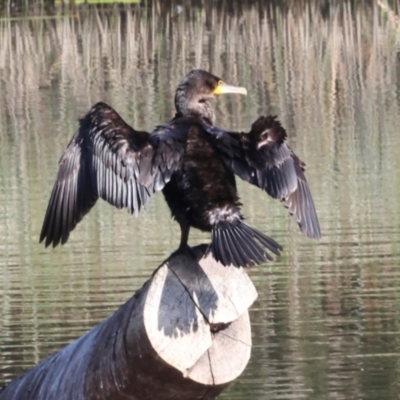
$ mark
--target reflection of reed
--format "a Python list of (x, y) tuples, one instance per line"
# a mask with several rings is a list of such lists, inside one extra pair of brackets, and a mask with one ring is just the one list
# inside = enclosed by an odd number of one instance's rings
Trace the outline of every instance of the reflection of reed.
[[(193, 66), (209, 69), (227, 80), (248, 87), (248, 99), (227, 98), (217, 101), (218, 125), (244, 130), (259, 113), (278, 113), (286, 126), (296, 151), (310, 166), (308, 175), (320, 215), (325, 238), (321, 246), (315, 246), (300, 237), (293, 228), (293, 239), (288, 239), (284, 212), (275, 204), (266, 212), (265, 200), (251, 189), (242, 190), (249, 219), (264, 226), (263, 230), (286, 245), (283, 260), (269, 267), (267, 276), (262, 268), (251, 271), (258, 282), (264, 309), (254, 311), (256, 337), (263, 337), (268, 330), (270, 372), (252, 368), (255, 378), (269, 375), (269, 384), (276, 386), (286, 377), (291, 387), (287, 392), (308, 394), (310, 386), (321, 392), (329, 382), (314, 382), (319, 368), (329, 370), (334, 383), (345, 379), (337, 370), (347, 362), (337, 353), (349, 347), (354, 338), (333, 335), (342, 324), (355, 333), (354, 321), (372, 336), (384, 325), (380, 318), (366, 312), (365, 319), (353, 318), (348, 309), (379, 309), (383, 303), (361, 291), (364, 284), (372, 291), (391, 284), (376, 280), (377, 255), (388, 257), (385, 263), (379, 261), (381, 274), (391, 276), (396, 258), (391, 256), (398, 241), (399, 206), (398, 139), (399, 89), (397, 51), (399, 32), (395, 17), (385, 18), (379, 6), (353, 8), (349, 3), (324, 8), (309, 2), (291, 7), (255, 2), (230, 8), (229, 2), (187, 7), (178, 15), (174, 2), (151, 2), (147, 8), (81, 7), (71, 16), (57, 15), (53, 19), (0, 20), (0, 202), (4, 217), (0, 222), (0, 270), (0, 286), (5, 294), (1, 300), (4, 317), (0, 319), (1, 342), (9, 344), (13, 325), (26, 326), (16, 337), (21, 343), (35, 343), (36, 350), (21, 353), (20, 368), (32, 364), (103, 317), (132, 290), (132, 281), (125, 282), (134, 272), (138, 281), (177, 245), (175, 225), (171, 225), (160, 195), (152, 201), (150, 211), (137, 221), (102, 205), (93, 211), (94, 215), (79, 226), (68, 249), (44, 252), (36, 242), (57, 162), (76, 126), (76, 119), (97, 100), (108, 100), (134, 127), (150, 130), (173, 115), (173, 93), (178, 82)], [(286, 363), (283, 371), (280, 361), (286, 357), (305, 359), (315, 357), (313, 363)], [(362, 398), (360, 384), (352, 382), (353, 391), (347, 398)], [(399, 320), (395, 302), (387, 302), (394, 322)], [(251, 362), (266, 364), (263, 347)], [(313, 336), (325, 336), (331, 340), (313, 347)], [(0, 365), (16, 363), (0, 352)], [(30, 300), (18, 299), (14, 293), (19, 290)], [(264, 387), (274, 398), (281, 394)], [(395, 332), (399, 327), (393, 322), (389, 328)], [(163, 234), (158, 234), (159, 226), (165, 226)], [(353, 351), (360, 351), (362, 344), (358, 343)], [(353, 290), (353, 281), (358, 281), (358, 289)], [(329, 359), (333, 348), (337, 357)]]

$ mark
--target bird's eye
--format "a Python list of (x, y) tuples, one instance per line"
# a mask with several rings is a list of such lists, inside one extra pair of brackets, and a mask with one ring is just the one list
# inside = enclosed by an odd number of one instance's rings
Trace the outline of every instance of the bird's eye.
[(224, 84), (225, 83), (221, 80), (218, 81), (218, 86), (223, 86)]

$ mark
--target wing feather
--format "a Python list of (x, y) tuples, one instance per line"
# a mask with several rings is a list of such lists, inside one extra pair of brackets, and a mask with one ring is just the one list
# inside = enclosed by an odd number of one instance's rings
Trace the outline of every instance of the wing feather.
[(261, 117), (253, 124), (250, 133), (240, 133), (228, 132), (218, 128), (206, 126), (206, 130), (215, 138), (214, 142), (226, 164), (234, 173), (244, 180), (263, 189), (272, 197), (281, 201), (298, 223), (301, 230), (309, 237), (319, 239), (321, 235), (319, 223), (311, 193), (304, 174), (304, 165), (291, 149), (285, 142), (286, 132), (276, 117)]
[(60, 243), (64, 244), (68, 239), (70, 233), (94, 205), (99, 197), (118, 208), (127, 208), (129, 212), (137, 215), (153, 193), (161, 190), (170, 179), (173, 172), (179, 167), (184, 149), (179, 141), (175, 141), (173, 135), (161, 135), (170, 128), (166, 127), (151, 134), (134, 130), (106, 103), (97, 103), (80, 122), (80, 126), (60, 160), (58, 173), (48, 205), (39, 241), (45, 240), (46, 247), (51, 244), (55, 247)]

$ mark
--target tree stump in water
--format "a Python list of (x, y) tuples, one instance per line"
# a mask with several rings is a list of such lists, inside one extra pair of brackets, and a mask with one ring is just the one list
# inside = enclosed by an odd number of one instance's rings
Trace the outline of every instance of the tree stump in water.
[[(255, 288), (243, 269), (223, 266), (215, 261), (210, 254), (198, 261), (191, 255), (177, 252), (170, 256), (135, 295), (111, 316), (93, 329), (19, 378), (9, 383), (0, 393), (0, 400), (44, 400), (123, 399), (142, 400), (213, 399), (231, 382), (241, 374), (250, 358), (251, 344), (251, 334), (248, 309), (257, 297)], [(198, 259), (204, 255), (204, 245), (191, 249)]]

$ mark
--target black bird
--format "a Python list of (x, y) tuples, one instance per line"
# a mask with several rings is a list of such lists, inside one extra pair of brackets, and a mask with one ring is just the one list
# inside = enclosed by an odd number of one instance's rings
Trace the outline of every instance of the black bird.
[(205, 71), (193, 69), (178, 86), (175, 97), (176, 115), (170, 122), (157, 127), (151, 134), (134, 130), (107, 103), (97, 103), (80, 121), (80, 126), (60, 160), (58, 175), (49, 202), (40, 237), (46, 246), (64, 244), (68, 239), (70, 233), (100, 197), (118, 208), (127, 208), (129, 212), (137, 214), (146, 203), (152, 194), (162, 190), (173, 216), (181, 226), (181, 237), (180, 250), (190, 249), (187, 244), (190, 226), (212, 233), (212, 241), (209, 248), (215, 259), (225, 265), (247, 266), (261, 263), (272, 258), (264, 249), (278, 255), (282, 248), (277, 242), (248, 225), (240, 212), (240, 203), (236, 187), (234, 174), (266, 191), (271, 197), (281, 200), (299, 224), (301, 230), (311, 238), (320, 238), (320, 227), (309, 188), (304, 175), (304, 165), (285, 142), (287, 134), (275, 116), (261, 117), (254, 122), (249, 133), (229, 132), (214, 126), (215, 114), (208, 100), (216, 95), (224, 93), (236, 93), (247, 94), (246, 89), (225, 84), (222, 80)]

